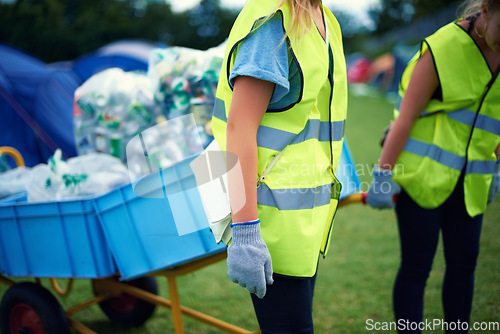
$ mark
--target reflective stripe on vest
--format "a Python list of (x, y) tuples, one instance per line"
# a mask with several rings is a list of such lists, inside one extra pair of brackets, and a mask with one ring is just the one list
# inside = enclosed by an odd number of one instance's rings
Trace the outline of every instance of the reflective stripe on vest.
[[(500, 120), (487, 116), (480, 114), (479, 115), (475, 112), (466, 108), (455, 110), (456, 111), (447, 112), (447, 116), (457, 121), (470, 126), (474, 126), (474, 122), (477, 114), (477, 119), (476, 121), (475, 128), (481, 129), (492, 133), (496, 135), (500, 135)], [(432, 116), (440, 112), (433, 112), (433, 113), (423, 110), (420, 117)], [(401, 98), (399, 98), (396, 107), (396, 113), (398, 113), (400, 108), (401, 102)]]
[[(411, 138), (410, 137), (404, 149), (406, 151), (420, 156), (429, 158), (445, 166), (460, 172), (463, 168), (466, 162), (466, 159), (453, 153), (440, 148), (436, 145), (430, 144)], [(468, 160), (465, 172), (467, 174), (471, 173), (478, 174), (491, 174), (495, 171), (496, 161)]]
[[(475, 128), (484, 130), (496, 135), (500, 135), (500, 120), (495, 119), (491, 117), (480, 114), (479, 115), (475, 112), (468, 109), (462, 109), (453, 111), (447, 113), (447, 116), (461, 123), (468, 125), (472, 127), (474, 125)], [(424, 110), (421, 115), (424, 117), (432, 114)], [(475, 125), (474, 122), (477, 115), (477, 119)]]
[[(280, 151), (288, 145), (297, 144), (304, 141), (315, 138), (322, 142), (341, 141), (344, 139), (345, 124), (345, 120), (332, 122), (321, 122), (316, 119), (310, 119), (303, 130), (297, 135), (293, 133), (261, 125), (259, 126), (257, 134), (257, 140), (258, 146), (278, 151)], [(214, 106), (213, 116), (227, 123), (226, 113), (223, 101), (218, 98)]]
[(257, 188), (258, 204), (278, 208), (281, 210), (294, 210), (313, 209), (313, 208), (330, 204), (331, 196), (331, 185), (324, 185), (313, 188), (270, 189), (266, 184), (262, 184)]

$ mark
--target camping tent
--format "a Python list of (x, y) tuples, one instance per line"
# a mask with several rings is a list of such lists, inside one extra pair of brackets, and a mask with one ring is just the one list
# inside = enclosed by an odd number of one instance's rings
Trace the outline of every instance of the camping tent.
[(0, 146), (10, 146), (19, 150), (23, 157), (27, 166), (33, 166), (39, 163), (45, 163), (58, 147), (62, 150), (65, 158), (77, 155), (73, 131), (73, 107), (74, 91), (86, 80), (94, 74), (107, 68), (118, 67), (127, 71), (134, 70), (147, 70), (148, 54), (151, 49), (161, 45), (139, 41), (120, 41), (108, 45), (92, 53), (70, 62), (48, 65), (32, 56), (14, 47), (4, 44), (0, 44), (0, 110), (1, 114), (0, 129)]
[(142, 41), (128, 40), (124, 40), (111, 43), (98, 49), (94, 52), (83, 56), (77, 59), (73, 63), (72, 70), (84, 81), (100, 71), (113, 67), (117, 67), (127, 71), (137, 70), (142, 71), (147, 71), (150, 51), (154, 48), (166, 47), (162, 44)]
[(27, 166), (32, 166), (40, 162), (45, 162), (59, 146), (66, 156), (75, 156), (76, 152), (72, 131), (72, 106), (73, 92), (81, 83), (71, 70), (47, 67), (44, 63), (20, 50), (4, 44), (0, 44), (0, 107), (2, 118), (0, 125), (0, 146), (12, 146), (21, 152)]

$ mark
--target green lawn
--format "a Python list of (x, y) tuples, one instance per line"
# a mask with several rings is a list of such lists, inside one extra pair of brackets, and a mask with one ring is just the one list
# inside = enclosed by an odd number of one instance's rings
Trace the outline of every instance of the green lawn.
[[(329, 255), (320, 261), (314, 304), (314, 317), (316, 333), (371, 333), (365, 329), (367, 319), (383, 322), (392, 321), (391, 291), (399, 260), (399, 246), (394, 212), (390, 210), (378, 211), (365, 206), (355, 204), (338, 210)], [(236, 325), (253, 330), (258, 328), (248, 293), (227, 278), (225, 261), (217, 263), (179, 278), (178, 282), (181, 301), (185, 305)], [(350, 94), (347, 138), (365, 190), (371, 178), (370, 171), (371, 165), (377, 161), (380, 151), (378, 141), (384, 128), (392, 116), (392, 105), (378, 94), (366, 95)], [(497, 241), (500, 235), (500, 196), (490, 207), (485, 216), (482, 238), (482, 245), (476, 277), (476, 288), (472, 321), (500, 321), (500, 268), (499, 264), (500, 245)], [(127, 328), (110, 322), (97, 306), (92, 306), (74, 315), (76, 319), (99, 333), (173, 333), (172, 317), (168, 309), (158, 308), (153, 316), (142, 328)], [(444, 266), (441, 247), (437, 255), (426, 293), (425, 319), (443, 319), (440, 297), (440, 289)], [(90, 280), (77, 280), (73, 293), (68, 297), (60, 299), (67, 308), (91, 297)], [(186, 333), (221, 333), (211, 327), (184, 317)], [(160, 295), (168, 298), (166, 279), (159, 277)], [(47, 279), (42, 281), (44, 286), (49, 286)], [(0, 286), (1, 292), (5, 292), (5, 286)]]

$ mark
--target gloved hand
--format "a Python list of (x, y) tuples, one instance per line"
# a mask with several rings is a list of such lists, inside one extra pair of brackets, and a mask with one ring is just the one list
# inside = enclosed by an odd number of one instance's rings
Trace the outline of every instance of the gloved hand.
[(488, 197), (488, 201), (487, 203), (489, 204), (494, 200), (500, 189), (500, 161), (497, 161), (496, 167), (490, 187)]
[(266, 292), (266, 285), (270, 285), (273, 283), (272, 272), (272, 264), (270, 255), (266, 245), (261, 236), (259, 219), (254, 222), (239, 224), (231, 224), (232, 232), (232, 241), (228, 248), (227, 253), (228, 276), (233, 282), (238, 284), (242, 287), (247, 288), (251, 293), (255, 293), (258, 297), (262, 299)]
[(380, 168), (377, 164), (376, 166), (375, 164), (373, 172), (373, 179), (368, 191), (366, 202), (368, 204), (374, 208), (382, 209), (395, 207), (395, 198), (399, 193), (401, 189), (399, 185), (394, 182), (392, 178), (392, 171), (385, 169)]

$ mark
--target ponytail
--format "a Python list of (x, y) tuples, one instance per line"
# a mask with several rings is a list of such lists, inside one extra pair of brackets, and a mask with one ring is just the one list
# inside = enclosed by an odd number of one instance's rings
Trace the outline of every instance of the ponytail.
[(480, 13), (483, 2), (485, 3), (489, 13), (494, 13), (500, 10), (500, 0), (467, 0), (459, 7), (461, 8), (459, 18), (466, 18), (473, 15)]

